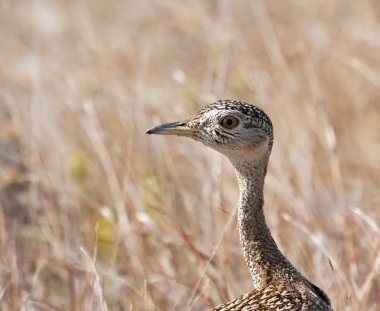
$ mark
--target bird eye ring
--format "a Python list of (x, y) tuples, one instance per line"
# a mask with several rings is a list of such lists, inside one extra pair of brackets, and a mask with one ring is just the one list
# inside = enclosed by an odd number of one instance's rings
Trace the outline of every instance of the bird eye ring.
[(239, 121), (236, 117), (230, 116), (225, 116), (220, 122), (220, 123), (224, 128), (229, 129), (233, 129), (237, 127), (239, 123)]

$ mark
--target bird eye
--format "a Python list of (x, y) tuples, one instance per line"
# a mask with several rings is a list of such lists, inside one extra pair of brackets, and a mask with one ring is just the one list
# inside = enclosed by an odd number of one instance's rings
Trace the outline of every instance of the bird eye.
[(229, 129), (233, 129), (237, 127), (239, 123), (239, 120), (236, 118), (231, 116), (227, 116), (223, 118), (220, 123), (224, 128)]

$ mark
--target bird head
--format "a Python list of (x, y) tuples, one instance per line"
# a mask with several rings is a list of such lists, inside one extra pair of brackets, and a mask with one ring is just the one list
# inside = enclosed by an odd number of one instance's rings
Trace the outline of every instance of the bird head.
[(214, 149), (227, 156), (230, 160), (269, 155), (273, 144), (273, 133), (272, 124), (268, 116), (260, 109), (252, 105), (243, 102), (231, 100), (221, 100), (208, 105), (201, 110), (193, 117), (185, 120), (159, 125), (147, 130), (147, 134), (175, 135), (188, 137), (201, 142), (205, 145)]

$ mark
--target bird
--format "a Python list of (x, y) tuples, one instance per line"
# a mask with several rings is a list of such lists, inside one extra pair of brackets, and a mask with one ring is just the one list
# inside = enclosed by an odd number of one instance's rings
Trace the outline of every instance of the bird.
[(264, 209), (264, 183), (273, 142), (273, 128), (271, 120), (263, 110), (253, 105), (237, 100), (220, 100), (207, 105), (192, 117), (180, 121), (158, 125), (147, 130), (146, 134), (174, 135), (192, 138), (221, 153), (227, 157), (235, 170), (240, 192), (238, 207), (238, 226), (241, 246), (253, 283), (253, 290), (231, 301), (215, 307), (214, 311), (296, 310), (333, 311), (329, 298), (324, 291), (312, 283), (297, 270), (280, 251), (270, 232), (265, 220)]

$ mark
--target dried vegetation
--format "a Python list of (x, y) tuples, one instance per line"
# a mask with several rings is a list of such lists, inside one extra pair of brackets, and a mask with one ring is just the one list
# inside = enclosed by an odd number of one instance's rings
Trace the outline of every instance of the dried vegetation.
[(251, 284), (240, 250), (234, 216), (237, 197), (237, 185), (231, 165), (218, 154), (192, 141), (173, 137), (147, 137), (144, 130), (157, 122), (172, 121), (188, 116), (210, 101), (221, 98), (234, 98), (257, 104), (268, 112), (275, 125), (275, 142), (266, 184), (266, 213), (268, 222), (281, 249), (300, 270), (329, 294), (336, 310), (378, 310), (380, 298), (380, 193), (380, 6), (377, 0), (285, 1), (223, 1), (51, 0), (20, 1), (1, 0), (0, 8), (0, 310), (203, 310), (250, 290)]

